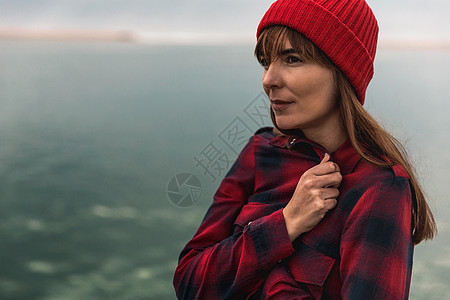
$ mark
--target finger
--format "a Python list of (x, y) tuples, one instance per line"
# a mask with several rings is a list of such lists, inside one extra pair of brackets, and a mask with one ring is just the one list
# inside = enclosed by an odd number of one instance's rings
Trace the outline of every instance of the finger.
[(334, 187), (335, 188), (339, 187), (342, 181), (342, 176), (340, 172), (332, 172), (334, 173), (329, 173), (324, 175), (316, 176), (312, 179), (311, 183), (312, 186), (322, 188)]
[[(323, 158), (319, 164), (319, 165), (327, 163), (329, 161), (330, 161), (331, 158), (330, 154), (326, 153), (325, 153)], [(335, 171), (340, 171), (340, 170), (339, 166), (335, 163), (334, 163), (337, 170)]]
[(329, 161), (321, 163), (318, 165), (317, 165), (310, 169), (313, 174), (317, 176), (325, 175), (331, 173), (335, 172), (339, 172), (340, 170), (339, 166), (336, 163)]
[(320, 192), (323, 200), (332, 199), (336, 199), (339, 195), (339, 190), (336, 188), (323, 188)]
[(325, 206), (327, 210), (328, 211), (336, 207), (337, 203), (337, 200), (333, 198), (332, 199), (328, 199), (324, 201), (325, 205)]
[(342, 174), (339, 172), (335, 172), (327, 175), (323, 175), (325, 176), (325, 180), (329, 180), (327, 184), (323, 187), (330, 188), (328, 187), (337, 188), (341, 185), (343, 178)]
[(330, 155), (327, 153), (325, 153), (323, 158), (320, 163), (321, 164), (328, 162), (330, 158)]

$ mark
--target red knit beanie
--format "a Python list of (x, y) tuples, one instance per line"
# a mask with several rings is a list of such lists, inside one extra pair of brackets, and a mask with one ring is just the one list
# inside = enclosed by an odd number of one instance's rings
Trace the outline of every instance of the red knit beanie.
[(374, 70), (373, 65), (376, 51), (378, 32), (377, 20), (367, 3), (363, 0), (278, 0), (271, 6), (262, 19), (257, 30), (257, 39), (265, 28), (274, 25), (282, 25), (290, 27), (300, 32), (322, 50), (346, 76), (354, 88), (360, 102), (364, 104), (366, 89), (373, 76)]

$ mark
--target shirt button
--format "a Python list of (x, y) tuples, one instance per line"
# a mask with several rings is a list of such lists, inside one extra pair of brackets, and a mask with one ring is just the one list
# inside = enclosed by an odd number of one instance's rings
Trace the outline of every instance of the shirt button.
[(252, 222), (251, 220), (249, 223), (248, 221), (248, 227)]
[(292, 138), (290, 142), (290, 145), (293, 145), (295, 143), (296, 139), (297, 138)]

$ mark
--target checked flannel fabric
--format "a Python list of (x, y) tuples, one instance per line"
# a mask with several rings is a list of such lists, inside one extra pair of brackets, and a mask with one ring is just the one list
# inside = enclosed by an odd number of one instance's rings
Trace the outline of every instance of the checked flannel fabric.
[(410, 285), (413, 255), (411, 208), (411, 193), (407, 174), (402, 167), (381, 168), (362, 160), (347, 140), (329, 159), (339, 165), (343, 177), (337, 204), (314, 229), (301, 235), (291, 244), (281, 210), (290, 199), (301, 176), (305, 171), (318, 164), (325, 153), (325, 148), (304, 138), (298, 137), (275, 136), (269, 126), (258, 130), (249, 140), (215, 193), (213, 202), (196, 233), (181, 252), (174, 278), (174, 285), (178, 299), (407, 299)]

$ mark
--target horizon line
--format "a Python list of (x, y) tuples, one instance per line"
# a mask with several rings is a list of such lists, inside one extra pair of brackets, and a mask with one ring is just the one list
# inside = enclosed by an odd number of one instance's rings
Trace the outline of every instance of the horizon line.
[[(143, 44), (156, 45), (169, 45), (178, 46), (188, 45), (197, 46), (243, 45), (251, 45), (256, 43), (256, 37), (246, 34), (235, 35), (233, 34), (217, 34), (193, 32), (153, 32), (125, 30), (97, 30), (61, 29), (39, 29), (17, 28), (0, 28), (0, 40), (48, 41), (89, 42), (113, 42)], [(378, 49), (400, 49), (445, 50), (450, 50), (450, 39), (440, 39), (436, 38), (432, 39), (420, 38), (404, 38), (391, 36), (379, 38)]]

